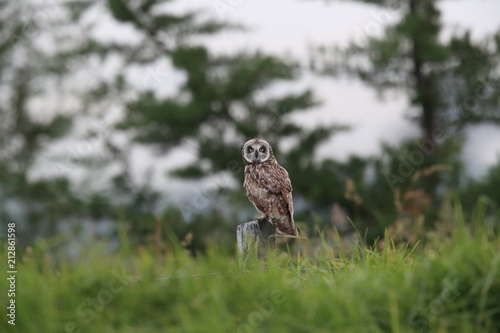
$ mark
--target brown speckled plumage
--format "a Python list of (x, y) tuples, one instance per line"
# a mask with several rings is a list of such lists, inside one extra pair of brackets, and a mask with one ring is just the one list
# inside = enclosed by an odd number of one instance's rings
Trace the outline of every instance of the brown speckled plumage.
[(292, 187), (288, 173), (283, 167), (279, 165), (274, 156), (270, 145), (265, 140), (259, 139), (253, 139), (246, 142), (242, 152), (245, 165), (245, 177), (243, 185), (246, 194), (249, 199), (254, 205), (277, 230), (280, 233), (292, 236), (299, 236), (294, 223), (293, 212)]

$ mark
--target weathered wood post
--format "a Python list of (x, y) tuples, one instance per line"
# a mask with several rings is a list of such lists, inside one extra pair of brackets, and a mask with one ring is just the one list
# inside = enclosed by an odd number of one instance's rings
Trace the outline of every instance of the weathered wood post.
[(244, 223), (237, 226), (237, 243), (241, 266), (245, 264), (249, 257), (257, 256), (258, 259), (265, 259), (269, 250), (274, 249), (275, 243), (275, 228), (265, 219), (259, 219)]

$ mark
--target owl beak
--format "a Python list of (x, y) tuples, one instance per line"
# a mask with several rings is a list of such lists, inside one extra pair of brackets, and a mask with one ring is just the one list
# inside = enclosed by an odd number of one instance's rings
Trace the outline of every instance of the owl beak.
[(258, 158), (258, 152), (256, 149), (255, 154), (255, 158)]

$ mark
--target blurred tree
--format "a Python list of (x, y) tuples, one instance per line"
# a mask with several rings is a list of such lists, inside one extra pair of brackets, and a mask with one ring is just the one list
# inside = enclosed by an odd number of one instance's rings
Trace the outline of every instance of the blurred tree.
[(44, 38), (57, 38), (55, 34), (48, 36), (47, 31), (55, 24), (61, 23), (57, 13), (40, 9), (36, 4), (8, 1), (0, 3), (0, 219), (18, 222), (19, 236), (23, 243), (31, 241), (35, 236), (53, 233), (55, 228), (55, 220), (70, 209), (78, 206), (78, 202), (70, 193), (68, 182), (63, 178), (56, 181), (29, 181), (30, 175), (37, 158), (50, 143), (66, 134), (71, 127), (72, 117), (63, 106), (50, 108), (39, 101), (44, 98), (50, 98), (59, 78), (70, 71), (66, 63), (56, 61), (52, 54), (38, 42)]
[[(189, 179), (201, 179), (206, 176), (225, 175), (232, 179), (242, 179), (241, 147), (246, 140), (253, 137), (263, 137), (272, 144), (278, 159), (287, 165), (294, 180), (302, 190), (301, 195), (312, 200), (331, 201), (334, 196), (329, 184), (321, 181), (322, 177), (333, 178), (332, 170), (313, 162), (315, 149), (336, 131), (345, 130), (345, 126), (322, 126), (309, 130), (292, 120), (292, 115), (313, 108), (317, 103), (311, 90), (274, 94), (270, 93), (276, 86), (299, 78), (299, 66), (293, 61), (258, 52), (240, 52), (232, 55), (216, 54), (193, 36), (211, 35), (224, 30), (238, 27), (205, 19), (201, 12), (171, 15), (167, 7), (160, 7), (164, 2), (146, 1), (134, 5), (122, 0), (109, 0), (108, 5), (114, 17), (125, 24), (132, 24), (141, 35), (142, 43), (129, 49), (126, 54), (134, 53), (133, 57), (128, 58), (128, 65), (158, 62), (163, 59), (171, 63), (174, 69), (184, 74), (184, 80), (175, 96), (162, 97), (153, 89), (144, 89), (134, 98), (128, 101), (124, 118), (116, 128), (131, 134), (134, 142), (156, 149), (159, 153), (167, 153), (173, 148), (188, 146), (195, 149), (195, 161), (171, 172), (174, 176)], [(232, 180), (217, 183), (219, 190), (234, 185)], [(310, 177), (315, 177), (315, 182), (306, 183), (305, 173)]]
[[(369, 21), (350, 46), (343, 49), (337, 47), (333, 48), (334, 59), (330, 53), (331, 49), (324, 47), (319, 48), (313, 64), (322, 72), (328, 74), (346, 74), (358, 78), (381, 93), (390, 90), (401, 90), (406, 92), (412, 105), (419, 111), (414, 118), (422, 129), (423, 137), (439, 144), (444, 134), (450, 136), (467, 125), (482, 122), (492, 122), (500, 125), (499, 102), (500, 94), (498, 69), (500, 64), (500, 32), (493, 36), (488, 36), (479, 41), (472, 39), (470, 31), (457, 32), (447, 40), (442, 39), (443, 30), (438, 4), (439, 0), (352, 0), (378, 6), (377, 18)], [(377, 30), (383, 33), (380, 37), (373, 36)], [(392, 17), (398, 17), (395, 23), (391, 23)]]
[[(456, 154), (461, 150), (454, 148), (463, 141), (461, 137), (463, 128), (469, 125), (485, 122), (500, 124), (500, 78), (499, 74), (500, 62), (500, 32), (493, 36), (488, 36), (479, 41), (472, 38), (470, 31), (458, 30), (449, 38), (443, 38), (443, 27), (437, 0), (353, 0), (377, 6), (373, 21), (367, 23), (348, 47), (320, 47), (315, 50), (312, 64), (319, 72), (330, 75), (348, 75), (359, 79), (375, 89), (380, 95), (389, 90), (406, 92), (412, 107), (411, 116), (421, 128), (422, 138), (415, 149), (400, 157), (408, 159), (408, 154), (419, 150), (423, 158), (422, 162), (410, 162), (410, 167), (417, 170), (441, 163), (453, 163), (456, 159)], [(410, 183), (409, 176), (405, 176), (399, 171), (389, 176), (388, 183), (393, 187)], [(437, 173), (428, 178), (426, 188), (434, 196), (440, 180)], [(398, 164), (405, 168), (401, 159)]]
[[(196, 11), (179, 14), (169, 8), (170, 2), (145, 0), (139, 1), (108, 0), (98, 2), (72, 1), (67, 3), (46, 5), (34, 1), (23, 5), (13, 2), (1, 3), (0, 75), (1, 103), (0, 163), (1, 179), (2, 218), (23, 223), (27, 242), (38, 236), (47, 236), (56, 233), (58, 224), (82, 229), (84, 220), (119, 219), (129, 223), (138, 236), (149, 236), (158, 229), (157, 208), (163, 204), (159, 189), (151, 185), (152, 168), (142, 177), (133, 178), (131, 148), (135, 143), (167, 152), (188, 143), (196, 148), (197, 162), (175, 170), (174, 176), (195, 179), (219, 173), (228, 174), (233, 180), (241, 176), (241, 145), (248, 137), (263, 136), (272, 143), (278, 156), (292, 165), (293, 175), (306, 197), (326, 201), (335, 196), (321, 181), (321, 177), (331, 177), (329, 164), (312, 163), (315, 147), (343, 126), (328, 126), (307, 130), (292, 120), (292, 114), (309, 109), (317, 104), (310, 89), (281, 95), (268, 93), (282, 83), (292, 81), (299, 76), (299, 66), (292, 61), (258, 52), (242, 52), (232, 55), (214, 55), (204, 46), (202, 38), (237, 26), (215, 21)], [(56, 157), (55, 168), (57, 179), (30, 181), (30, 174), (37, 166), (40, 158), (58, 138), (70, 139), (73, 143), (64, 149), (54, 149), (49, 153)], [(131, 38), (126, 41), (103, 38), (93, 30), (102, 19), (102, 14), (129, 33)], [(174, 73), (185, 77), (174, 97), (165, 97), (160, 92), (170, 76), (156, 70), (159, 62), (172, 67)], [(200, 237), (213, 234), (202, 229), (227, 224), (219, 211), (204, 218), (211, 223), (192, 223), (194, 244), (202, 244)], [(106, 114), (126, 106), (122, 120), (113, 132), (112, 121), (104, 121)], [(89, 185), (93, 182), (105, 187), (111, 178), (113, 192), (93, 192)], [(303, 176), (305, 171), (324, 175), (315, 179), (322, 184), (307, 183)], [(148, 73), (139, 84), (129, 73), (138, 68)], [(86, 172), (76, 194), (71, 184), (80, 171)], [(96, 118), (100, 126), (89, 129), (89, 121)], [(168, 224), (172, 218), (168, 209), (164, 216)], [(175, 231), (182, 237), (185, 227)], [(217, 183), (222, 188), (231, 182)], [(201, 221), (198, 211), (195, 218)]]
[[(123, 0), (108, 1), (116, 19), (133, 24), (149, 39), (153, 39), (157, 57), (169, 57), (175, 68), (186, 74), (186, 79), (175, 97), (160, 98), (152, 91), (146, 91), (128, 105), (125, 119), (117, 127), (133, 131), (135, 141), (156, 147), (164, 152), (189, 140), (196, 146), (198, 157), (195, 163), (175, 171), (175, 175), (188, 178), (205, 176), (220, 171), (232, 171), (234, 162), (240, 163), (239, 151), (243, 142), (249, 138), (261, 136), (273, 143), (277, 154), (282, 154), (276, 143), (284, 138), (296, 138), (295, 147), (300, 147), (304, 152), (302, 158), (311, 157), (317, 144), (329, 137), (337, 127), (326, 127), (308, 131), (291, 120), (290, 114), (313, 107), (317, 104), (310, 90), (278, 96), (270, 96), (264, 92), (270, 89), (271, 85), (297, 78), (298, 66), (292, 62), (258, 52), (229, 55), (213, 55), (201, 44), (192, 43), (187, 39), (186, 31), (195, 34), (203, 33), (212, 34), (233, 26), (210, 22), (197, 23), (198, 16), (193, 13), (176, 16), (163, 14), (159, 16), (152, 10), (154, 1), (149, 1), (147, 7), (140, 6), (132, 10)], [(169, 37), (161, 40), (154, 38), (161, 35)]]
[(1, 27), (0, 44), (0, 106), (0, 154), (1, 162), (6, 171), (10, 173), (24, 173), (34, 161), (36, 155), (47, 140), (59, 137), (66, 133), (70, 126), (70, 117), (55, 113), (62, 110), (53, 110), (53, 112), (46, 112), (46, 116), (43, 120), (35, 114), (34, 107), (30, 105), (36, 97), (47, 93), (55, 75), (51, 77), (50, 74), (58, 74), (65, 71), (64, 64), (60, 64), (59, 73), (51, 72), (50, 56), (33, 42), (40, 33), (39, 18), (34, 16), (36, 9), (16, 2), (2, 2), (0, 5)]
[(497, 163), (489, 168), (484, 177), (480, 179), (468, 179), (467, 183), (463, 188), (461, 192), (461, 197), (463, 201), (464, 205), (467, 209), (472, 209), (479, 199), (484, 200), (488, 206), (492, 206), (498, 215), (498, 207), (500, 204), (500, 189), (498, 185), (500, 182), (500, 159), (498, 159)]

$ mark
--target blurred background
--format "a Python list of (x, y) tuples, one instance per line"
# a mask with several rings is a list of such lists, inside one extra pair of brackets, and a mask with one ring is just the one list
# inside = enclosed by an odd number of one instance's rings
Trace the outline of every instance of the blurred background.
[(173, 235), (194, 255), (202, 254), (213, 242), (234, 252), (236, 225), (251, 220), (258, 214), (242, 192), (243, 166), (240, 149), (247, 138), (262, 137), (270, 142), (281, 165), (288, 170), (292, 181), (297, 224), (303, 236), (315, 238), (321, 233), (337, 233), (345, 239), (359, 235), (371, 244), (383, 238), (386, 227), (396, 240), (413, 243), (435, 231), (450, 228), (454, 222), (448, 219), (453, 200), (460, 200), (465, 211), (473, 215), (478, 202), (497, 218), (500, 199), (500, 3), (496, 0), (436, 0), (264, 1), (230, 0), (192, 1), (118, 0), (98, 1), (60, 0), (1, 1), (0, 6), (0, 215), (1, 223), (16, 222), (18, 243), (24, 247), (41, 240), (75, 258), (98, 241), (110, 252), (118, 247), (120, 230), (126, 230), (131, 241), (164, 251)]

